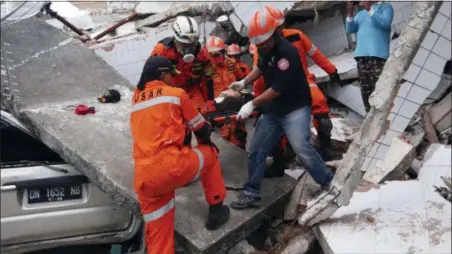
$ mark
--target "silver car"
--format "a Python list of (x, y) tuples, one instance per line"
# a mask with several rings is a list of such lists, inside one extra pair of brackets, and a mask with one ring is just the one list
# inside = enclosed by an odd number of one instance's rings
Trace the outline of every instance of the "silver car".
[(0, 253), (25, 253), (33, 251), (45, 250), (48, 254), (51, 248), (58, 248), (58, 253), (70, 253), (63, 248), (73, 251), (76, 248), (82, 248), (84, 254), (89, 247), (97, 246), (109, 248), (110, 244), (122, 243), (129, 252), (131, 247), (141, 245), (142, 220), (115, 203), (109, 196), (93, 184), (83, 175), (67, 164), (55, 153), (33, 136), (31, 132), (7, 112), (1, 111), (1, 249)]

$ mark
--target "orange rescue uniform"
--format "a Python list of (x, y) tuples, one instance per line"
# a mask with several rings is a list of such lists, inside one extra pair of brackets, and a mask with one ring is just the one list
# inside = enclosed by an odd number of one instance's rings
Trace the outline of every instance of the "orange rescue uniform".
[[(228, 90), (229, 85), (234, 82), (239, 78), (235, 75), (243, 76), (242, 71), (236, 63), (234, 59), (226, 57), (223, 64), (213, 64), (206, 68), (206, 77), (214, 82), (207, 82), (205, 90), (205, 96), (211, 100), (218, 97), (221, 92)], [(232, 122), (224, 124), (220, 129), (221, 136), (226, 140), (239, 147), (244, 149), (246, 144), (246, 139), (247, 133), (246, 128), (244, 123), (240, 123), (233, 120)], [(209, 84), (213, 84), (213, 89), (211, 88), (209, 89)], [(209, 90), (213, 92), (213, 96), (209, 94)]]
[(175, 87), (171, 87), (160, 81), (151, 81), (146, 84), (144, 90), (135, 90), (132, 103), (131, 126), (133, 137), (133, 156), (135, 160), (135, 176), (134, 187), (136, 191), (145, 223), (145, 236), (149, 254), (170, 254), (175, 252), (174, 241), (175, 190), (200, 176), (208, 205), (218, 204), (224, 200), (226, 191), (220, 166), (217, 151), (210, 146), (201, 144), (193, 150), (189, 145), (184, 145), (184, 139), (187, 127), (194, 131), (201, 129), (207, 122), (193, 105), (184, 90)]
[(157, 55), (166, 57), (181, 73), (181, 74), (173, 78), (173, 86), (179, 87), (185, 90), (191, 101), (198, 109), (202, 108), (205, 104), (206, 98), (203, 97), (202, 88), (202, 76), (204, 69), (209, 63), (209, 55), (206, 49), (198, 43), (195, 55), (196, 57), (194, 61), (190, 63), (186, 63), (183, 61), (183, 57), (177, 50), (174, 43), (174, 37), (167, 37), (159, 42), (154, 48), (150, 56)]
[[(266, 89), (263, 76), (261, 75), (258, 79), (253, 82), (253, 96), (256, 97), (257, 97), (263, 93)], [(256, 65), (257, 66), (259, 56), (257, 50), (253, 55), (253, 69)]]

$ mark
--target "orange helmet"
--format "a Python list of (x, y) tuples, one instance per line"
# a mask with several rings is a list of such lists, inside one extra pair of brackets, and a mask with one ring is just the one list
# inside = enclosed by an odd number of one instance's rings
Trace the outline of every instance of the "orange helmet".
[(277, 23), (278, 26), (282, 25), (285, 21), (285, 17), (283, 12), (280, 10), (270, 6), (265, 6), (266, 11), (276, 19)]
[(232, 56), (241, 54), (242, 52), (241, 48), (236, 44), (230, 44), (232, 45), (228, 46), (227, 51), (227, 55), (228, 55)]
[(256, 12), (251, 19), (249, 23), (248, 32), (248, 36), (251, 43), (257, 45), (262, 43), (268, 40), (274, 33), (278, 27), (276, 19), (271, 15), (267, 12)]
[(206, 47), (209, 53), (223, 50), (227, 47), (226, 46), (224, 42), (220, 37), (212, 36), (212, 38), (211, 36), (207, 42)]
[(257, 48), (255, 44), (250, 44), (249, 49), (249, 53), (254, 55), (257, 51)]

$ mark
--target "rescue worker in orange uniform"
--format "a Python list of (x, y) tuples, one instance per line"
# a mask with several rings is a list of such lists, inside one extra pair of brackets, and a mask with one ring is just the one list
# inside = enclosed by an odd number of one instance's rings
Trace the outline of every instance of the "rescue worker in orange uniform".
[(178, 16), (172, 25), (172, 29), (174, 33), (174, 37), (168, 37), (162, 40), (156, 45), (151, 54), (151, 56), (157, 55), (167, 57), (170, 61), (181, 73), (174, 78), (173, 82), (173, 86), (183, 88), (197, 109), (203, 108), (205, 102), (202, 91), (202, 78), (204, 69), (209, 63), (209, 56), (207, 51), (199, 42), (199, 32), (197, 23), (193, 18), (186, 16)]
[[(175, 197), (175, 190), (200, 177), (206, 200), (209, 205), (209, 214), (205, 225), (208, 230), (215, 230), (228, 221), (230, 212), (229, 207), (222, 204), (226, 195), (226, 191), (218, 157), (218, 150), (210, 139), (211, 130), (210, 125), (197, 110), (184, 90), (180, 88), (172, 87), (172, 79), (180, 74), (165, 57), (157, 56), (152, 56), (146, 62), (139, 82), (134, 92), (131, 111), (131, 129), (133, 137), (133, 157), (135, 161), (135, 174), (134, 187), (136, 191), (145, 223), (145, 238), (148, 249), (148, 254), (175, 254), (174, 239)], [(194, 131), (198, 141), (198, 147), (193, 149), (190, 144), (184, 143), (184, 139), (187, 127)]]
[[(258, 77), (253, 83), (253, 95), (254, 97), (258, 97), (260, 95), (266, 90), (263, 76)], [(250, 44), (249, 49), (249, 53), (252, 55), (253, 59), (253, 67), (256, 66), (257, 66), (259, 56), (258, 53), (257, 48), (254, 44)]]
[[(237, 80), (236, 75), (243, 77), (242, 71), (233, 58), (225, 58), (225, 52), (226, 46), (224, 42), (220, 37), (213, 36), (209, 38), (206, 47), (210, 56), (211, 66), (207, 67), (205, 75), (208, 80), (205, 89), (205, 94), (209, 101), (213, 101), (215, 98), (220, 97), (221, 93), (228, 90), (228, 85)], [(245, 150), (247, 131), (244, 123), (239, 123), (235, 121), (233, 121), (224, 124), (220, 129), (222, 138)]]
[(227, 56), (230, 58), (234, 59), (242, 72), (242, 74), (243, 75), (239, 76), (236, 75), (238, 80), (242, 79), (247, 75), (251, 72), (250, 71), (249, 66), (245, 63), (240, 61), (241, 56), (243, 55), (242, 53), (242, 49), (236, 44), (231, 44), (227, 49)]

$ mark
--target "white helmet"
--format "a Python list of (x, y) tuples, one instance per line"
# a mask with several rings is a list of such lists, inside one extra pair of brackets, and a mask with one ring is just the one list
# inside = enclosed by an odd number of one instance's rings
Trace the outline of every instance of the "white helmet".
[(198, 41), (199, 39), (199, 34), (198, 25), (196, 21), (196, 20), (191, 17), (185, 16), (178, 16), (172, 26), (172, 27), (174, 34), (176, 40), (182, 43), (194, 43)]

